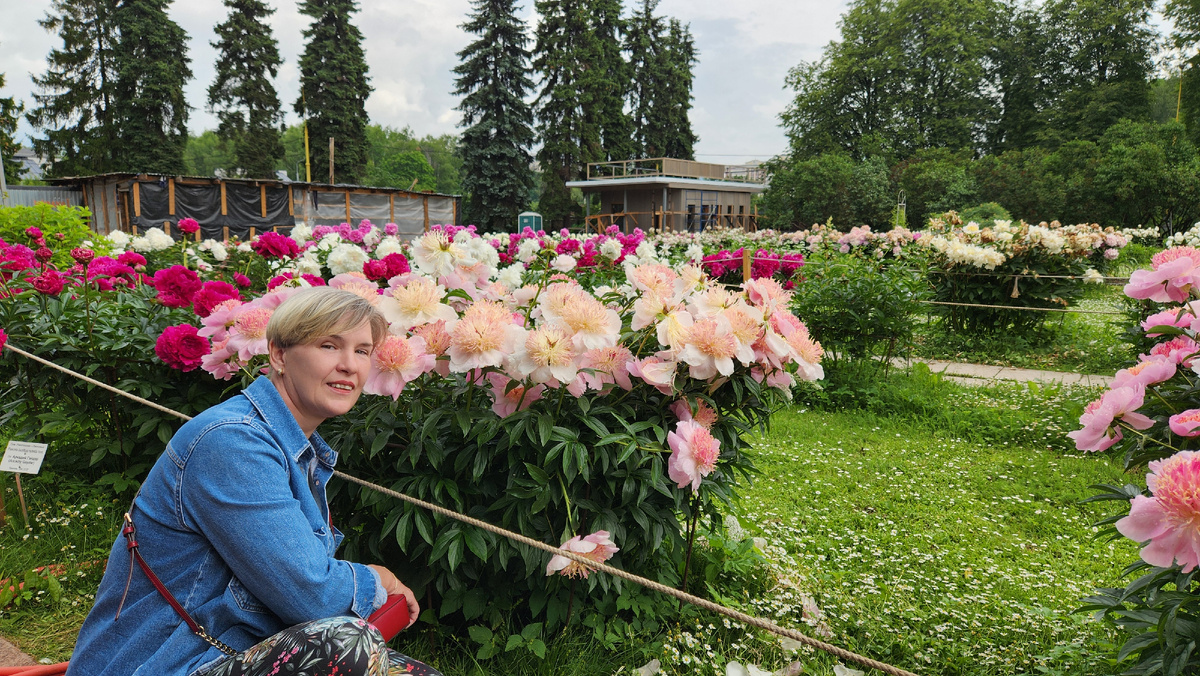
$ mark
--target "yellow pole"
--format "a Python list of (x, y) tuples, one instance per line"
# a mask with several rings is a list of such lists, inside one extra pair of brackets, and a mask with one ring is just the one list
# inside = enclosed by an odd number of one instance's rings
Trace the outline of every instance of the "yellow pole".
[[(304, 122), (305, 161), (306, 171), (306, 182), (311, 184), (311, 163), (309, 143), (309, 137), (307, 123), (307, 117), (305, 117)], [(302, 91), (302, 103), (304, 100), (304, 96)]]

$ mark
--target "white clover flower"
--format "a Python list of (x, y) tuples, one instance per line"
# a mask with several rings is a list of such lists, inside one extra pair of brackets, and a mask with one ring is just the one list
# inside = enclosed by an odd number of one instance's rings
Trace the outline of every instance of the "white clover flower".
[(363, 264), (369, 260), (367, 256), (359, 246), (349, 243), (343, 243), (334, 248), (328, 255), (327, 264), (332, 274), (336, 275), (350, 272), (362, 272)]

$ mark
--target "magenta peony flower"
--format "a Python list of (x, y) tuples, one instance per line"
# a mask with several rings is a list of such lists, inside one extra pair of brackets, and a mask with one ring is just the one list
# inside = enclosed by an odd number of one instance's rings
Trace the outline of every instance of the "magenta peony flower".
[(1130, 514), (1114, 524), (1120, 533), (1133, 540), (1145, 544), (1140, 553), (1142, 559), (1152, 565), (1166, 568), (1178, 563), (1185, 574), (1200, 565), (1200, 530), (1196, 527), (1200, 522), (1200, 452), (1182, 451), (1166, 459), (1150, 462), (1147, 483), (1153, 497), (1137, 496), (1132, 500)]
[(677, 422), (676, 431), (668, 433), (667, 440), (672, 452), (668, 462), (668, 475), (681, 489), (690, 483), (694, 493), (698, 491), (702, 478), (714, 471), (720, 452), (720, 443), (711, 433), (695, 420)]
[(32, 287), (39, 292), (46, 295), (58, 295), (64, 289), (65, 283), (65, 278), (63, 274), (55, 270), (48, 269), (36, 276), (32, 276), (28, 280)]
[(223, 281), (210, 281), (203, 284), (202, 288), (193, 295), (193, 308), (196, 314), (202, 318), (208, 317), (219, 303), (232, 299), (241, 299), (240, 292), (232, 285)]
[(397, 253), (390, 253), (381, 260), (388, 265), (388, 279), (407, 273), (411, 271), (408, 259), (403, 254)]
[(1080, 418), (1082, 429), (1067, 433), (1069, 437), (1075, 440), (1077, 449), (1085, 451), (1104, 451), (1124, 437), (1117, 423), (1118, 419), (1136, 430), (1145, 430), (1153, 425), (1153, 421), (1146, 416), (1135, 412), (1144, 402), (1144, 385), (1132, 385), (1111, 389), (1099, 399), (1089, 404)]
[(139, 265), (143, 267), (148, 263), (145, 257), (138, 253), (133, 251), (127, 251), (120, 254), (116, 260), (118, 263), (137, 269)]
[(299, 254), (299, 248), (295, 241), (290, 238), (275, 232), (264, 232), (251, 244), (251, 248), (263, 258), (292, 258)]
[(190, 218), (184, 218), (178, 221), (178, 227), (180, 231), (187, 235), (192, 235), (200, 230), (200, 225), (197, 220)]
[(87, 265), (95, 256), (94, 250), (78, 247), (71, 250), (70, 253), (71, 257), (78, 263), (82, 265)]
[(6, 332), (2, 329), (0, 329), (0, 352), (1, 354), (7, 342), (8, 338)]
[(203, 284), (195, 272), (179, 264), (156, 272), (153, 277), (153, 285), (157, 290), (157, 300), (167, 307), (180, 308), (192, 305), (194, 295), (202, 288)]
[(156, 341), (155, 350), (156, 355), (166, 364), (172, 368), (183, 371), (192, 371), (200, 366), (204, 357), (210, 353), (210, 346), (207, 339), (197, 335), (197, 327), (187, 324), (167, 327)]
[(395, 236), (398, 232), (398, 228), (397, 224), (393, 223), (387, 223), (384, 227), (384, 231), (386, 235), (391, 236)]
[(42, 246), (37, 249), (34, 255), (37, 260), (38, 261), (43, 264), (49, 263), (53, 256), (53, 251), (45, 246)]
[[(563, 543), (560, 548), (583, 556), (598, 563), (602, 563), (608, 560), (619, 550), (611, 539), (609, 532), (601, 530), (584, 537), (576, 536)], [(587, 578), (591, 570), (585, 565), (561, 555), (554, 555), (547, 566), (546, 574), (551, 575), (557, 573), (564, 576), (573, 578), (578, 577)]]
[(247, 288), (251, 286), (251, 282), (250, 278), (245, 275), (241, 273), (234, 273), (233, 277), (234, 281), (239, 287), (243, 288)]
[(24, 231), (27, 236), (34, 240), (38, 240), (43, 238), (43, 232), (39, 228), (33, 227), (29, 227)]

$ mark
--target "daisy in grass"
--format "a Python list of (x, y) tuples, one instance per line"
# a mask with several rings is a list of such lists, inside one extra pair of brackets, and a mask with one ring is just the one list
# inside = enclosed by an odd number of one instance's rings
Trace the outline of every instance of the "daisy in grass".
[[(560, 548), (583, 556), (598, 563), (602, 563), (608, 560), (619, 550), (611, 539), (609, 532), (601, 530), (584, 537), (576, 536), (563, 543)], [(585, 565), (560, 555), (554, 555), (547, 566), (546, 574), (551, 575), (557, 573), (564, 576), (574, 578), (581, 577), (587, 579), (591, 569)]]
[(544, 326), (525, 334), (524, 341), (512, 359), (515, 370), (522, 378), (527, 377), (536, 383), (546, 383), (555, 379), (560, 383), (568, 383), (575, 379), (577, 372), (575, 361), (576, 353), (569, 336), (556, 326)]
[(434, 368), (437, 358), (426, 351), (424, 338), (417, 336), (407, 338), (390, 334), (372, 353), (372, 366), (363, 389), (365, 393), (392, 397), (396, 400), (406, 384)]
[(1200, 565), (1200, 497), (1200, 452), (1182, 451), (1168, 458), (1150, 462), (1147, 483), (1153, 497), (1139, 495), (1132, 499), (1130, 514), (1114, 524), (1120, 533), (1133, 540), (1145, 544), (1140, 553), (1142, 559), (1152, 565), (1165, 568), (1177, 564), (1182, 566), (1182, 572), (1188, 573)]
[(513, 323), (512, 315), (503, 304), (491, 301), (480, 301), (467, 308), (462, 318), (449, 328), (450, 342), (447, 352), (450, 357), (450, 371), (464, 373), (474, 369), (501, 365), (505, 359), (523, 339), (525, 330)]
[(447, 304), (443, 302), (445, 295), (445, 288), (424, 277), (413, 275), (405, 279), (399, 277), (392, 280), (394, 284), (380, 297), (379, 308), (391, 325), (393, 332), (403, 332), (415, 326), (439, 320), (451, 321), (458, 318), (458, 314)]
[(502, 419), (518, 411), (527, 409), (532, 403), (542, 398), (546, 386), (541, 384), (526, 388), (520, 381), (516, 381), (501, 373), (495, 372), (489, 372), (486, 376), (493, 402), (492, 410)]
[(675, 431), (669, 432), (667, 436), (668, 444), (672, 451), (668, 463), (668, 476), (681, 489), (690, 484), (694, 493), (698, 492), (702, 479), (714, 470), (720, 453), (720, 442), (695, 419), (678, 422)]
[(741, 347), (732, 332), (728, 321), (720, 317), (701, 319), (695, 322), (688, 331), (683, 348), (679, 353), (679, 359), (689, 365), (689, 376), (698, 380), (710, 380), (718, 375), (727, 376), (732, 375), (734, 368), (733, 357), (737, 356)]

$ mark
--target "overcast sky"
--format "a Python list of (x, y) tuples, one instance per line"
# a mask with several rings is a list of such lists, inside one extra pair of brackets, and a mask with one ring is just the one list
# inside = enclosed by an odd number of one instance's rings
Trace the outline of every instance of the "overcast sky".
[[(791, 97), (783, 88), (786, 71), (800, 61), (818, 58), (822, 47), (837, 36), (837, 21), (847, 3), (843, 0), (662, 0), (657, 12), (690, 24), (700, 55), (695, 71), (692, 124), (700, 139), (696, 150), (699, 160), (733, 164), (755, 158), (764, 159), (782, 151), (786, 142), (777, 118)], [(366, 107), (373, 123), (411, 128), (417, 135), (455, 133), (460, 117), (457, 97), (451, 95), (456, 54), (474, 38), (460, 29), (470, 9), (469, 0), (360, 0), (361, 10), (354, 19), (365, 36), (364, 47), (374, 90)], [(6, 2), (0, 29), (0, 73), (6, 74), (6, 86), (0, 96), (14, 96), (32, 106), (32, 75), (44, 71), (47, 53), (62, 42), (36, 24), (50, 4), (44, 0), (17, 2)], [(194, 77), (187, 86), (191, 133), (216, 128), (215, 118), (203, 109), (206, 90), (213, 78), (216, 53), (209, 43), (216, 38), (212, 28), (227, 15), (221, 0), (188, 0), (172, 4), (169, 14), (191, 35), (188, 47)], [(303, 47), (301, 32), (308, 22), (292, 1), (267, 0), (277, 11), (270, 20), (284, 60), (276, 84), (290, 124), (298, 120), (291, 107), (298, 94), (298, 57)], [(519, 14), (530, 26), (535, 19), (531, 0), (525, 0)], [(23, 122), (20, 135), (27, 136), (33, 131)]]

